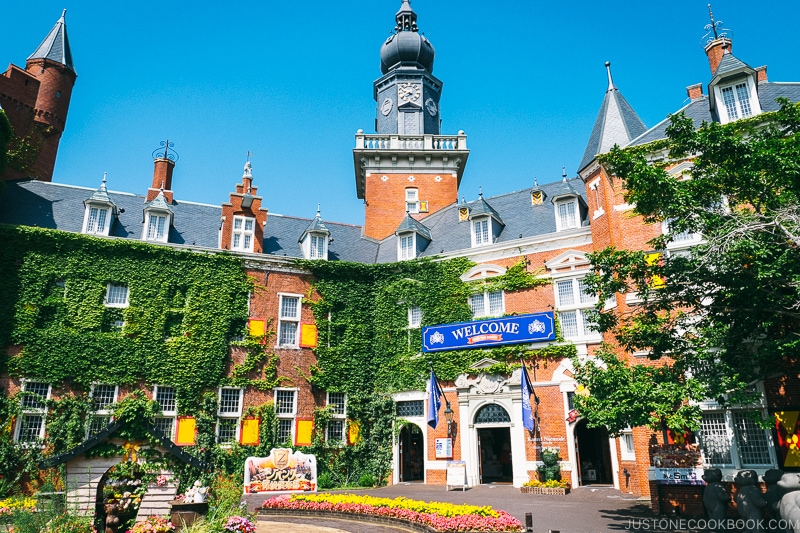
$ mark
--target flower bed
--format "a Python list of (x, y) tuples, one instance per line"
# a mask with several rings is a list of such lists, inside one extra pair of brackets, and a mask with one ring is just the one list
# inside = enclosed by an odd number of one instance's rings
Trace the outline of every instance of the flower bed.
[(423, 525), (442, 532), (464, 532), (468, 531), (481, 532), (518, 532), (524, 530), (521, 522), (504, 511), (498, 511), (488, 506), (455, 505), (451, 503), (418, 501), (400, 497), (393, 499), (347, 494), (296, 494), (278, 496), (265, 501), (262, 508), (307, 511), (318, 511), (341, 512), (357, 516), (372, 516), (399, 519)]

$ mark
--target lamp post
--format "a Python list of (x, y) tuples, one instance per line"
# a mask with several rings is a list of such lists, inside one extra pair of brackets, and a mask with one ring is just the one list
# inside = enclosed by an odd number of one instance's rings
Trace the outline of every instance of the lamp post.
[(446, 400), (446, 408), (444, 412), (444, 415), (447, 422), (447, 437), (452, 438), (451, 431), (454, 413), (451, 408), (450, 402)]

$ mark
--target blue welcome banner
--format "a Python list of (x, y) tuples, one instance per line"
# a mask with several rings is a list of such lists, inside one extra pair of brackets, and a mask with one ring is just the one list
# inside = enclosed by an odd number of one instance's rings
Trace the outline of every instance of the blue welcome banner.
[(555, 339), (554, 322), (554, 314), (551, 310), (546, 312), (489, 319), (477, 321), (429, 326), (423, 328), (423, 352), (434, 352), (459, 349), (480, 348), (490, 346), (548, 341)]

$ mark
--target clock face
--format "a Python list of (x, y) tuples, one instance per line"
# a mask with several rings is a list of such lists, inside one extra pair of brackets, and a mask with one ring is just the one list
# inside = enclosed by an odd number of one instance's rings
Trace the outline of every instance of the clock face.
[(381, 105), (381, 106), (380, 110), (383, 115), (386, 116), (390, 113), (393, 107), (393, 102), (391, 98), (387, 97), (388, 98), (385, 98)]
[(421, 90), (419, 86), (412, 83), (405, 83), (398, 86), (398, 90), (399, 98), (404, 101), (416, 101), (420, 98), (421, 94)]
[(431, 116), (436, 116), (438, 109), (436, 103), (430, 98), (428, 98), (425, 103), (425, 106), (428, 112)]

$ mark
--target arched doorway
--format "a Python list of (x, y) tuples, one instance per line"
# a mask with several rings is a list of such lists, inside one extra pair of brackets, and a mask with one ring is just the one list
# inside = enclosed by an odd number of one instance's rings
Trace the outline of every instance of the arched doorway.
[(508, 413), (502, 406), (495, 404), (486, 404), (476, 412), (474, 422), (477, 433), (478, 456), (479, 462), (479, 477), (480, 483), (511, 483), (513, 479), (510, 428), (511, 419)]
[(399, 435), (399, 480), (402, 482), (424, 482), (424, 443), (422, 430), (416, 424), (410, 423), (406, 423), (402, 428)]
[(608, 485), (613, 484), (608, 432), (605, 427), (593, 428), (588, 428), (586, 420), (580, 420), (575, 427), (575, 435), (578, 464), (581, 485)]

